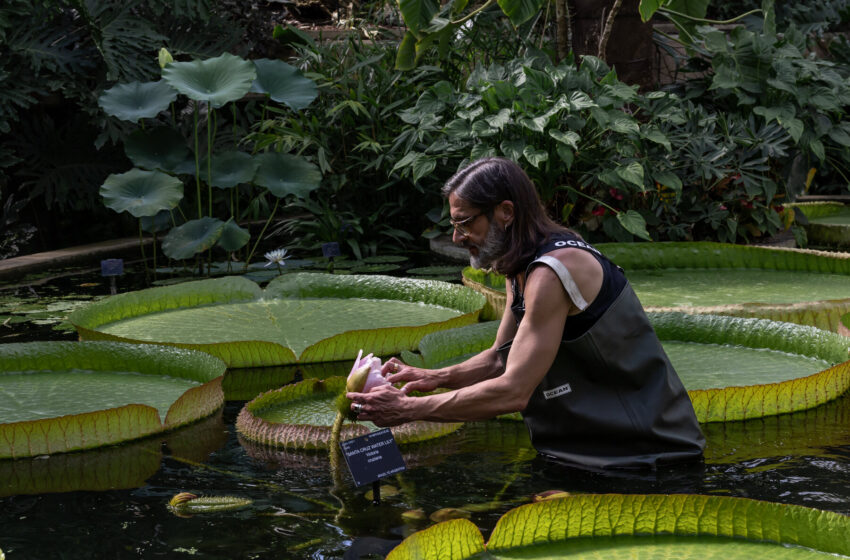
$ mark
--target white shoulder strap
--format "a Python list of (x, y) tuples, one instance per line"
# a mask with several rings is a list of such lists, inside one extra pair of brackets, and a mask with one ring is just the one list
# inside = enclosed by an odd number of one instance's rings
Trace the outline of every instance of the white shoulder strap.
[(589, 306), (585, 300), (568, 270), (561, 261), (551, 256), (543, 255), (531, 263), (541, 263), (550, 267), (558, 276), (564, 288), (571, 299), (574, 305), (583, 311)]

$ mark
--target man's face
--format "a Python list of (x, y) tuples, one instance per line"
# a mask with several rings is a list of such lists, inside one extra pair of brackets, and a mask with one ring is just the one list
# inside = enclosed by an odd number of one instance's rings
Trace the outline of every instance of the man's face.
[(455, 225), (453, 236), (454, 243), (462, 245), (469, 251), (471, 265), (476, 268), (483, 269), (489, 268), (504, 252), (506, 241), (506, 234), (495, 220), (488, 219), (487, 215), (452, 193), (449, 197), (451, 219)]

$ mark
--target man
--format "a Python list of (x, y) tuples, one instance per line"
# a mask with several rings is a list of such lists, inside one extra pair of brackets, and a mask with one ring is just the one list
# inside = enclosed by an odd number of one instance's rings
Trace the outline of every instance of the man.
[[(461, 364), (435, 371), (407, 366), (394, 357), (383, 366), (390, 383), (406, 383), (400, 390), (388, 384), (366, 393), (348, 393), (355, 414), (380, 426), (391, 426), (414, 420), (447, 421), (473, 421), (520, 410), (537, 451), (587, 467), (648, 467), (701, 458), (704, 442), (690, 400), (622, 271), (576, 234), (549, 219), (528, 176), (512, 161), (500, 158), (482, 158), (458, 172), (442, 189), (449, 202), (454, 242), (467, 247), (473, 267), (492, 268), (507, 277), (507, 305), (493, 346)], [(411, 391), (429, 392), (441, 387), (451, 391), (420, 397), (408, 396)]]

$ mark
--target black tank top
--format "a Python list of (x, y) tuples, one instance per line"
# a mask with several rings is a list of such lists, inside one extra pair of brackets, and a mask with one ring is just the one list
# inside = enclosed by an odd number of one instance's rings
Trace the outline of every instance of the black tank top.
[[(595, 248), (583, 241), (576, 235), (569, 233), (555, 233), (546, 241), (539, 246), (533, 260), (555, 250), (566, 248), (576, 248), (584, 250), (592, 254), (601, 265), (603, 272), (603, 280), (599, 293), (586, 309), (577, 314), (569, 316), (565, 325), (562, 340), (573, 340), (579, 337), (589, 330), (617, 298), (626, 284), (626, 280), (623, 270), (611, 261)], [(518, 326), (525, 313), (524, 295), (519, 291), (518, 284), (515, 280), (512, 284), (513, 301), (511, 309)], [(527, 277), (533, 267), (529, 267), (526, 273)]]

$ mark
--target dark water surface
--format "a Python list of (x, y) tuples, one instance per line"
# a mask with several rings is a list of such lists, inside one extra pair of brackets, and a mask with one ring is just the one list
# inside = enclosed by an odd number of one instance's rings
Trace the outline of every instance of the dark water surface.
[[(708, 444), (705, 464), (660, 472), (604, 473), (577, 470), (536, 456), (521, 422), (497, 421), (468, 424), (455, 434), (405, 450), (408, 470), (383, 482), (398, 492), (385, 487), (380, 505), (373, 505), (364, 493), (372, 488), (355, 488), (346, 472), (344, 489), (335, 491), (325, 454), (297, 453), (255, 447), (239, 441), (233, 425), (244, 400), (229, 401), (219, 415), (174, 433), (103, 450), (16, 461), (0, 461), (0, 548), (9, 560), (40, 559), (145, 558), (263, 559), (268, 558), (381, 558), (410, 532), (428, 526), (431, 521), (405, 522), (402, 513), (419, 508), (427, 515), (443, 508), (466, 508), (487, 539), (498, 518), (512, 507), (527, 502), (533, 494), (553, 489), (599, 493), (695, 493), (743, 497), (805, 506), (850, 514), (850, 395), (809, 411), (758, 420), (704, 426)], [(178, 518), (166, 506), (173, 494), (186, 491), (201, 495), (246, 497), (255, 500), (250, 509)], [(0, 342), (76, 338), (72, 332), (53, 329), (58, 323), (0, 327)], [(109, 290), (101, 284), (83, 297), (100, 297)], [(91, 283), (72, 275), (69, 285)], [(45, 285), (35, 289), (47, 294), (52, 289)], [(68, 286), (55, 289), (67, 295)]]

